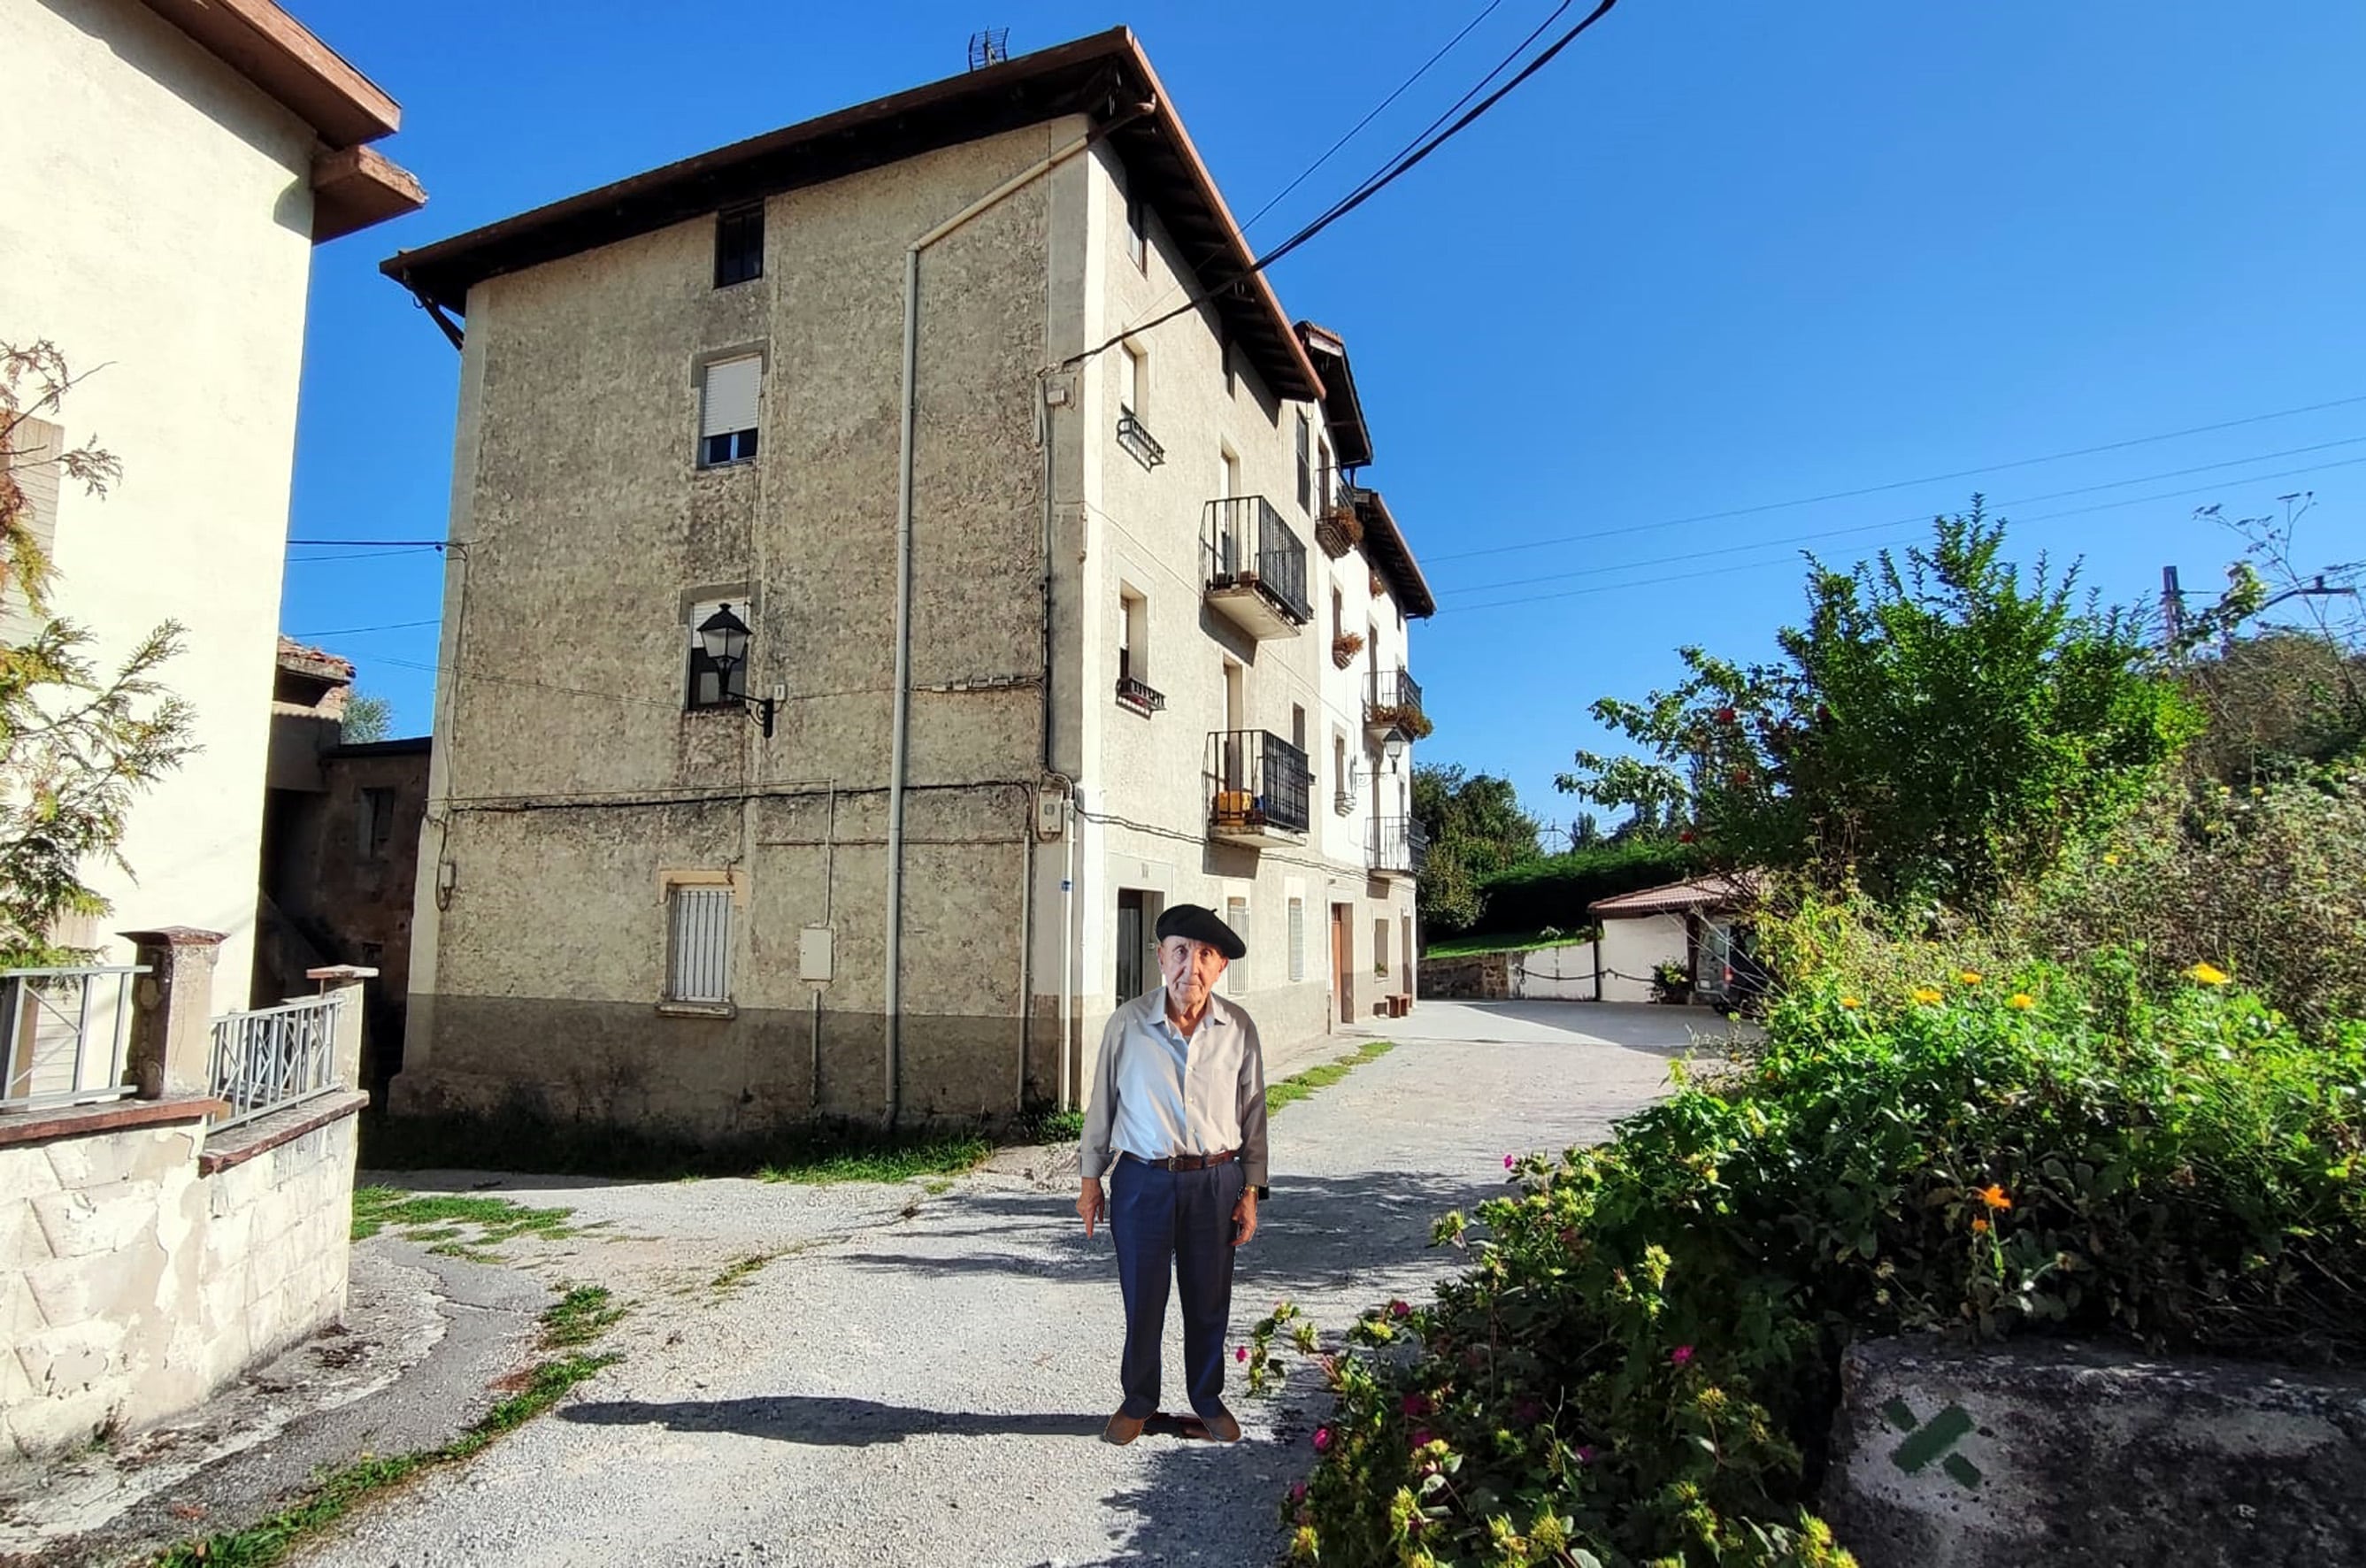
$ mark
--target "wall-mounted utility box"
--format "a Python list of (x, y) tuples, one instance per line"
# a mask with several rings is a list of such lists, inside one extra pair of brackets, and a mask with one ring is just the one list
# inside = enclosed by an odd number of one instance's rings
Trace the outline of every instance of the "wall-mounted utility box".
[(801, 930), (799, 945), (800, 980), (812, 983), (828, 983), (832, 979), (833, 961), (833, 930), (828, 926), (809, 926)]

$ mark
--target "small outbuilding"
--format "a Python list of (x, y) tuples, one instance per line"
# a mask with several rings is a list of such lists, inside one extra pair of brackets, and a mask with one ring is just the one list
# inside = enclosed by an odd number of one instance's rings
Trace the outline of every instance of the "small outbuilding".
[(1597, 900), (1588, 906), (1588, 916), (1600, 925), (1601, 1000), (1640, 1001), (1679, 998), (1657, 979), (1663, 966), (1680, 967), (1686, 978), (1682, 998), (1720, 1004), (1739, 999), (1761, 972), (1750, 957), (1752, 943), (1747, 912), (1755, 905), (1760, 879), (1752, 873), (1710, 874)]

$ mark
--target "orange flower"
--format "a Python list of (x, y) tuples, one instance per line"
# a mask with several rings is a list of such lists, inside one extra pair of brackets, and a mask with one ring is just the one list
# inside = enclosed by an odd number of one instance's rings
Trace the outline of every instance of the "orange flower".
[(1976, 1217), (1971, 1222), (1971, 1228), (1975, 1234), (1987, 1234), (1990, 1229), (1990, 1223), (1986, 1217)]
[(2000, 1185), (1992, 1184), (1987, 1188), (1979, 1190), (1977, 1196), (1989, 1211), (2010, 1210), (2013, 1206), (2011, 1200)]
[(1959, 978), (1962, 983), (1967, 986), (1976, 986), (1981, 983), (1984, 977), (1981, 973), (1976, 970), (1966, 969), (1960, 972)]
[(2225, 972), (2206, 962), (2201, 962), (2191, 966), (2186, 973), (2191, 978), (2203, 986), (2223, 987), (2228, 983), (2229, 977)]
[(1943, 999), (1942, 994), (1932, 987), (1920, 987), (1912, 993), (1913, 998), (1916, 1002), (1926, 1005), (1934, 1005), (1940, 1003)]
[(2036, 1005), (2035, 999), (2031, 995), (2024, 993), (2016, 993), (2008, 999), (2008, 1005), (2019, 1010), (2029, 1010)]
[(1853, 996), (1844, 996), (1840, 998), (1840, 1005), (1843, 1010), (1858, 1010), (1862, 1005), (1860, 998)]

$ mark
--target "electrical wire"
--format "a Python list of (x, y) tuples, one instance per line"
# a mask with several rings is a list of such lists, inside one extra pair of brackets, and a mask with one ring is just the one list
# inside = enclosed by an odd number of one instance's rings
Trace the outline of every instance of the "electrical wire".
[(291, 538), (286, 542), (291, 546), (328, 547), (332, 546), (377, 547), (395, 546), (442, 550), (452, 542), (447, 540), (394, 539)]
[(1858, 498), (1887, 491), (2096, 455), (2362, 403), (2366, 403), (2366, 393), (2307, 405), (2060, 452), (1856, 489), (1610, 529), (1583, 532), (1521, 543), (1429, 555), (1429, 563), (1508, 553), (1744, 516), (1802, 506)]
[(288, 566), (318, 564), (340, 564), (394, 556), (415, 556), (436, 550), (436, 547), (419, 546), (362, 552), (349, 555), (291, 556), (284, 563)]
[(438, 616), (427, 619), (372, 626), (303, 632), (292, 632), (286, 635), (299, 640), (316, 640), (428, 626), (440, 626), (442, 617)]

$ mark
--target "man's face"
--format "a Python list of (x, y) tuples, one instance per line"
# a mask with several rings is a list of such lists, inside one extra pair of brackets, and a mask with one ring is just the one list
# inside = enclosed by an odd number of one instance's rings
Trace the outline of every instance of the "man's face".
[(1196, 1009), (1205, 1001), (1229, 964), (1222, 952), (1211, 944), (1178, 936), (1170, 936), (1161, 941), (1158, 947), (1159, 965), (1171, 999), (1185, 1010)]

